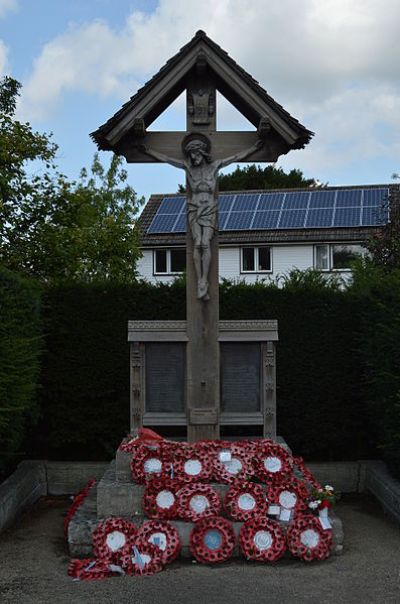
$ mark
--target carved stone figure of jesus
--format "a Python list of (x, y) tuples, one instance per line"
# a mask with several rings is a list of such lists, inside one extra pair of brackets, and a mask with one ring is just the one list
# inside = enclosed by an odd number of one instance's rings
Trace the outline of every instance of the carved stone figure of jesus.
[(261, 139), (248, 149), (226, 158), (213, 160), (210, 154), (211, 144), (208, 137), (200, 133), (190, 133), (183, 141), (182, 147), (186, 159), (182, 160), (165, 155), (147, 147), (142, 147), (143, 151), (161, 161), (185, 170), (189, 187), (187, 202), (188, 206), (187, 211), (188, 221), (194, 243), (193, 259), (197, 277), (197, 299), (208, 300), (208, 277), (211, 260), (211, 241), (218, 226), (217, 213), (217, 198), (216, 194), (218, 171), (222, 168), (236, 161), (241, 161), (264, 145)]

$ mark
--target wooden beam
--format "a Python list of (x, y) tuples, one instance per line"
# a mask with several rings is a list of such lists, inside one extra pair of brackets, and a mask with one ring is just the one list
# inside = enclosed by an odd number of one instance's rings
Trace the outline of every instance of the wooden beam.
[[(149, 131), (143, 138), (127, 138), (117, 147), (117, 153), (123, 155), (129, 163), (141, 162), (146, 163), (159, 163), (154, 158), (144, 153), (140, 146), (144, 145), (168, 156), (183, 159), (182, 144), (183, 139), (187, 136), (187, 132), (153, 132)], [(212, 144), (211, 155), (213, 159), (220, 159), (234, 155), (252, 146), (260, 138), (256, 131), (227, 132), (207, 132)], [(282, 138), (273, 131), (265, 135), (263, 147), (244, 159), (243, 162), (276, 162), (280, 155), (289, 150)]]

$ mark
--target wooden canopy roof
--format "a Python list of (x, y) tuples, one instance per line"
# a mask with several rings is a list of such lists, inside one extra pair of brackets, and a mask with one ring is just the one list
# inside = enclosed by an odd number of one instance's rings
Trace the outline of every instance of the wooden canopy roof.
[(201, 30), (175, 55), (112, 117), (90, 135), (101, 150), (111, 150), (119, 154), (124, 147), (124, 140), (135, 135), (135, 129), (141, 124), (146, 128), (186, 89), (188, 81), (198, 65), (206, 66), (215, 81), (216, 89), (244, 115), (257, 129), (260, 125), (261, 120), (266, 120), (274, 135), (279, 137), (284, 151), (303, 148), (314, 135), (294, 118), (263, 89), (255, 79), (243, 69), (218, 45)]

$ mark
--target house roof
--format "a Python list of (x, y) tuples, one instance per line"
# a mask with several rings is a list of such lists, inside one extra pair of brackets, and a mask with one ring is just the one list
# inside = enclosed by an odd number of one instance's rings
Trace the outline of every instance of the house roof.
[(274, 131), (284, 140), (288, 150), (303, 148), (314, 134), (291, 115), (264, 90), (255, 79), (242, 68), (218, 45), (200, 30), (178, 53), (168, 60), (166, 64), (112, 117), (90, 135), (101, 150), (112, 150), (118, 152), (127, 136), (135, 136), (135, 125), (140, 121), (147, 127), (176, 99), (186, 87), (188, 78), (195, 68), (200, 58), (204, 61), (215, 79), (217, 89), (258, 129), (261, 118), (266, 118)]
[[(266, 243), (289, 243), (343, 241), (362, 241), (371, 236), (383, 227), (378, 225), (368, 225), (364, 226), (348, 226), (316, 228), (264, 229), (226, 230), (219, 230), (219, 245), (242, 245), (261, 242)], [(186, 242), (186, 234), (182, 232), (148, 232), (151, 225), (164, 199), (182, 198), (183, 194), (158, 194), (151, 196), (143, 210), (137, 224), (141, 234), (141, 244), (143, 248), (148, 248), (164, 246), (184, 246)], [(400, 203), (400, 185), (370, 185), (369, 186), (325, 187), (317, 190), (324, 191), (348, 191), (388, 189), (390, 204), (394, 202)], [(282, 189), (263, 191), (258, 190), (252, 191), (240, 191), (224, 192), (220, 195), (227, 195), (306, 192), (311, 189)]]

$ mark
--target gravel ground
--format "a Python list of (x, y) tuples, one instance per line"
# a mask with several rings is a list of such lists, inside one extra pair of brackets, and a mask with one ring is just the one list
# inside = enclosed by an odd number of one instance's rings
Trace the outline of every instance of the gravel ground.
[(13, 527), (0, 536), (0, 602), (18, 604), (72, 603), (170, 604), (282, 603), (289, 604), (307, 602), (317, 604), (334, 603), (400, 604), (400, 528), (385, 517), (374, 500), (365, 496), (346, 496), (336, 510), (344, 523), (345, 547), (343, 556), (331, 558), (324, 562), (307, 564), (293, 559), (283, 560), (272, 566), (249, 563), (237, 560), (218, 566), (203, 566), (189, 562), (176, 562), (161, 573), (152, 577), (122, 577), (93, 582), (74, 582), (66, 574), (69, 558), (62, 532), (62, 520), (68, 505), (67, 500), (43, 499)]

